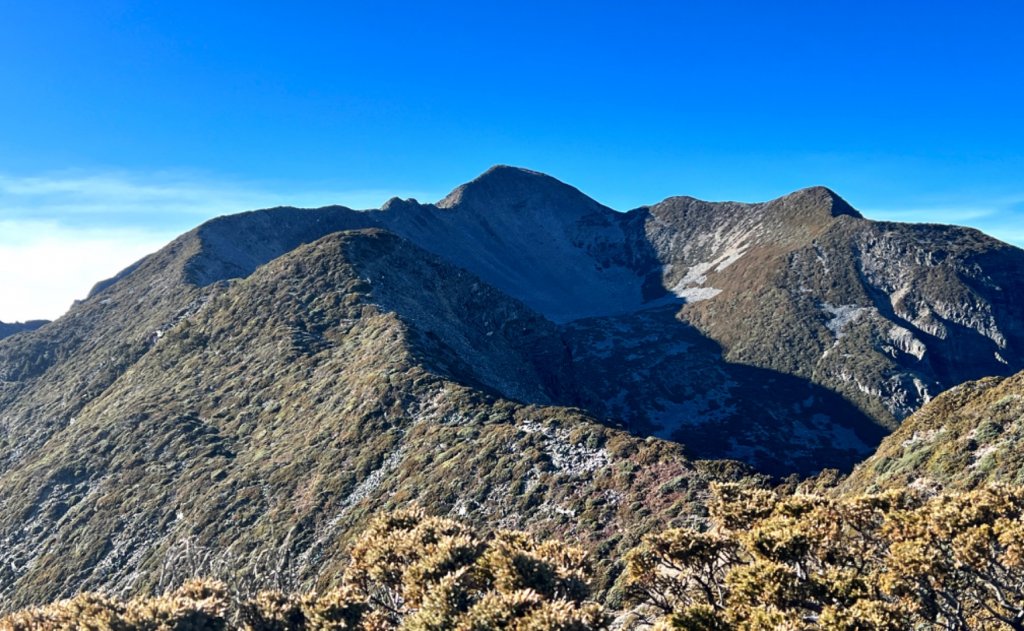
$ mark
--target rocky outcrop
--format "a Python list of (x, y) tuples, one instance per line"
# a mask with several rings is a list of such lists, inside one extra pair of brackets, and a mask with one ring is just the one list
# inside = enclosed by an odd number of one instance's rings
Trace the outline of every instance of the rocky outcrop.
[(759, 472), (777, 475), (853, 467), (899, 422), (937, 394), (969, 378), (1024, 369), (1023, 252), (968, 229), (870, 222), (828, 189), (812, 188), (763, 204), (711, 203), (682, 197), (619, 214), (547, 175), (498, 166), (434, 204), (394, 199), (378, 210), (276, 208), (219, 218), (200, 226), (96, 288), (57, 322), (0, 341), (0, 594), (12, 607), (88, 588), (138, 592), (192, 572), (239, 572), (254, 585), (323, 583), (338, 569), (348, 537), (377, 509), (418, 501), (433, 512), (575, 538), (591, 546), (628, 546), (643, 532), (699, 516), (707, 481)]
[[(65, 412), (50, 423), (35, 423), (30, 415), (7, 424), (0, 440), (8, 464), (0, 479), (0, 593), (5, 607), (23, 606), (90, 588), (137, 594), (200, 573), (244, 585), (308, 585), (337, 578), (349, 539), (379, 509), (415, 502), (436, 513), (572, 538), (592, 547), (634, 545), (641, 533), (698, 515), (708, 480), (743, 474), (739, 464), (694, 462), (672, 443), (645, 440), (605, 426), (576, 409), (519, 404), (504, 397), (557, 399), (568, 357), (544, 355), (558, 329), (519, 302), (393, 234), (373, 229), (332, 234), (263, 265), (247, 278), (202, 288), (179, 286), (169, 295), (194, 306), (183, 312), (167, 304), (119, 329), (128, 350), (140, 348), (107, 384), (65, 394), (64, 408), (28, 391), (53, 379), (65, 384), (67, 366), (109, 357), (106, 322), (90, 310), (151, 304), (153, 295), (137, 295), (154, 279), (125, 278), (89, 300), (47, 333), (88, 330), (97, 337), (72, 349), (38, 375), (19, 374), (23, 400), (5, 414)], [(167, 253), (137, 271), (183, 272), (188, 266)], [(149, 320), (171, 315), (158, 329)]]
[(894, 433), (885, 439), (875, 454), (859, 465), (842, 485), (842, 490), (852, 493), (870, 492), (911, 487), (937, 492), (943, 490), (969, 490), (993, 483), (1024, 485), (1024, 372), (1005, 378), (989, 378), (960, 385), (940, 395), (906, 420)]

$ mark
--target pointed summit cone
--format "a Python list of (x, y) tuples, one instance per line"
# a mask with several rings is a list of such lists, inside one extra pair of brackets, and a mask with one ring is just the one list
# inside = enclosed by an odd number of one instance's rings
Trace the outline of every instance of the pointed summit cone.
[(531, 210), (553, 212), (572, 215), (586, 214), (594, 212), (607, 213), (613, 212), (575, 188), (543, 173), (517, 167), (498, 165), (491, 168), (473, 180), (458, 187), (437, 203), (438, 208), (451, 209), (465, 209), (493, 214), (502, 212), (521, 213)]

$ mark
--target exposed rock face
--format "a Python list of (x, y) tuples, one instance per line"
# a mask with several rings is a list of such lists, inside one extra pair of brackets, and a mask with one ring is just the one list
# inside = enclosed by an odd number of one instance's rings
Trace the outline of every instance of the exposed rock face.
[(909, 486), (938, 490), (968, 490), (990, 483), (1024, 484), (1024, 372), (1005, 378), (989, 378), (960, 385), (940, 395), (906, 420), (894, 433), (885, 439), (875, 454), (858, 466), (843, 485), (843, 489), (854, 493), (899, 488)]
[(592, 545), (626, 546), (643, 532), (695, 514), (708, 479), (744, 473), (734, 458), (772, 475), (850, 467), (874, 448), (888, 430), (934, 395), (969, 378), (1024, 369), (1023, 251), (963, 228), (871, 223), (828, 189), (810, 188), (764, 204), (710, 203), (681, 197), (625, 213), (614, 212), (545, 174), (498, 166), (433, 205), (393, 199), (380, 210), (278, 208), (222, 217), (197, 228), (98, 287), (64, 317), (47, 327), (0, 340), (0, 595), (14, 607), (90, 587), (135, 591), (196, 571), (184, 550), (200, 551), (210, 573), (231, 568), (260, 583), (327, 581), (343, 559), (344, 542), (373, 510), (415, 500), (438, 512), (575, 537)]
[(648, 231), (667, 265), (665, 284), (689, 299), (680, 316), (723, 345), (726, 359), (800, 376), (842, 394), (879, 422), (892, 427), (941, 391), (964, 381), (994, 374), (1010, 374), (1022, 367), (1024, 301), (1016, 297), (1024, 284), (1017, 271), (1024, 269), (1024, 251), (965, 228), (873, 222), (863, 219), (831, 191), (815, 187), (762, 205), (712, 204), (679, 197), (652, 207)]
[(712, 203), (681, 197), (625, 213), (614, 212), (548, 176), (510, 167), (496, 167), (433, 206), (392, 199), (382, 211), (357, 212), (335, 207), (311, 211), (278, 209), (223, 218), (199, 229), (207, 249), (195, 266), (199, 283), (242, 275), (300, 242), (340, 229), (378, 227), (390, 230), (472, 273), (558, 324), (605, 316), (623, 316), (666, 305), (684, 305), (678, 317), (721, 345), (727, 360), (797, 376), (842, 394), (876, 422), (892, 427), (936, 394), (961, 382), (993, 374), (1010, 374), (1024, 367), (1024, 301), (1019, 300), (1024, 252), (966, 228), (872, 222), (864, 219), (833, 191), (812, 187), (764, 204)]
[[(275, 259), (246, 278), (199, 288), (185, 280), (195, 267), (195, 232), (88, 300), (51, 329), (11, 339), (3, 345), (5, 364), (16, 368), (6, 380), (0, 487), (0, 592), (5, 608), (40, 602), (86, 588), (136, 593), (198, 573), (267, 586), (328, 582), (339, 573), (349, 538), (379, 509), (416, 502), (438, 513), (576, 539), (590, 545), (632, 546), (643, 532), (698, 515), (708, 480), (745, 474), (739, 464), (694, 462), (674, 443), (644, 440), (605, 426), (578, 410), (522, 405), (496, 396), (500, 390), (525, 399), (555, 399), (567, 388), (568, 354), (548, 355), (558, 328), (512, 298), (392, 233), (373, 229), (332, 234)], [(36, 349), (62, 348), (45, 335), (64, 335), (70, 353), (22, 368), (14, 360)], [(74, 380), (70, 366), (97, 365), (120, 361), (84, 384)], [(104, 309), (124, 309), (120, 327), (112, 327)], [(41, 383), (55, 383), (68, 390), (51, 394)], [(160, 300), (150, 290), (164, 280)]]

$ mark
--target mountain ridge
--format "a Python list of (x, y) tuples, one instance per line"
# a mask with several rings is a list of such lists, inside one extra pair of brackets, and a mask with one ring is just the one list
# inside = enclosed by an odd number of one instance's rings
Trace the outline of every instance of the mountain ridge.
[[(1020, 250), (991, 240), (967, 229), (868, 221), (827, 187), (812, 187), (763, 203), (705, 202), (679, 196), (625, 213), (614, 212), (552, 177), (515, 167), (497, 166), (447, 195), (449, 208), (407, 200), (383, 210), (357, 211), (338, 206), (319, 209), (275, 208), (214, 219), (195, 229), (197, 256), (189, 258), (186, 272), (199, 287), (243, 276), (292, 248), (338, 230), (372, 228), (388, 230), (473, 273), (558, 324), (594, 317), (617, 317), (649, 308), (679, 305), (681, 318), (723, 346), (727, 359), (800, 376), (837, 391), (884, 424), (893, 425), (945, 387), (990, 374), (1010, 374), (1021, 365), (1021, 307), (1001, 285), (1015, 285), (1005, 274), (997, 284), (985, 275), (1006, 263), (981, 261), (985, 256), (1022, 259)], [(892, 329), (872, 331), (877, 349), (860, 375), (846, 367), (833, 367), (825, 341), (830, 335), (838, 345), (847, 328), (866, 317)], [(796, 359), (777, 345), (780, 334), (750, 337), (750, 328), (734, 329), (741, 320), (763, 318), (767, 327), (777, 326), (780, 308), (796, 329), (810, 333)], [(927, 297), (901, 283), (885, 268), (914, 248), (916, 260), (905, 272), (921, 276), (920, 287), (940, 288)], [(956, 349), (967, 349), (973, 365), (967, 372), (949, 371)], [(581, 205), (555, 217), (542, 211), (566, 196)], [(482, 189), (500, 197), (501, 204), (473, 208), (485, 196), (464, 193)], [(865, 258), (880, 238), (901, 240), (878, 255)], [(961, 336), (988, 338), (982, 345), (954, 342)], [(786, 290), (765, 294), (766, 288), (796, 286), (807, 296)], [(824, 258), (840, 259), (841, 267), (834, 274)], [(992, 309), (1010, 310), (997, 325)], [(956, 310), (971, 312), (975, 303), (979, 313), (961, 318)], [(831, 274), (827, 284), (808, 280)], [(936, 239), (956, 248), (943, 252)], [(956, 260), (974, 250), (973, 260)], [(864, 385), (886, 380), (886, 387)], [(816, 260), (822, 269), (807, 269)], [(526, 208), (534, 215), (513, 212)]]
[(49, 323), (49, 320), (31, 320), (23, 322), (17, 322), (5, 323), (0, 320), (0, 339), (25, 331), (32, 331), (41, 327)]
[(1024, 459), (1020, 448), (1024, 441), (1024, 371), (1008, 377), (992, 377), (961, 384), (941, 394), (905, 421), (903, 425), (885, 439), (873, 455), (858, 465), (840, 487), (845, 493), (876, 492), (907, 487), (924, 489), (931, 492), (973, 490), (994, 483), (1024, 485)]
[[(1024, 263), (1022, 251), (965, 228), (868, 221), (829, 188), (811, 187), (762, 203), (706, 202), (680, 196), (620, 214), (545, 174), (498, 165), (446, 196), (448, 208), (408, 200), (388, 203), (385, 210), (356, 211), (342, 207), (315, 209), (278, 208), (215, 219), (197, 228), (201, 255), (188, 264), (199, 285), (245, 275), (291, 248), (337, 230), (371, 228), (386, 229), (471, 272), (559, 325), (594, 317), (620, 317), (643, 309), (679, 306), (679, 317), (722, 346), (726, 360), (791, 374), (837, 391), (878, 422), (891, 427), (943, 389), (970, 379), (1022, 369), (1024, 308), (1004, 289), (1020, 284), (1005, 273)], [(858, 364), (848, 366), (850, 328), (864, 328), (874, 348), (853, 348)], [(576, 207), (551, 211), (552, 201), (569, 198)], [(744, 321), (760, 321), (770, 335), (757, 335)], [(476, 207), (488, 195), (497, 196), (498, 202)]]
[[(3, 539), (0, 591), (6, 607), (66, 595), (85, 587), (135, 592), (196, 570), (173, 563), (185, 549), (202, 549), (210, 560), (207, 572), (271, 572), (259, 559), (288, 557), (291, 581), (329, 581), (343, 560), (344, 542), (378, 509), (414, 500), (438, 510), (464, 512), (517, 527), (575, 535), (598, 545), (612, 528), (625, 546), (647, 528), (697, 512), (696, 495), (722, 464), (705, 465), (688, 459), (677, 445), (648, 442), (605, 427), (578, 410), (517, 404), (473, 385), (499, 377), (514, 390), (518, 381), (499, 366), (444, 364), (444, 357), (459, 358), (459, 349), (439, 354), (429, 345), (450, 346), (462, 335), (503, 348), (528, 346), (519, 329), (538, 316), (392, 234), (372, 230), (336, 232), (263, 265), (247, 278), (217, 286), (189, 316), (166, 328), (132, 364), (46, 437), (16, 436), (23, 458), (0, 476), (0, 535)], [(387, 305), (404, 299), (409, 284), (429, 281), (438, 288), (437, 300), (400, 320)], [(451, 311), (466, 296), (490, 305), (506, 300), (501, 311)], [(445, 322), (449, 329), (429, 338), (423, 319)], [(630, 463), (639, 453), (653, 470), (637, 472)], [(395, 268), (415, 269), (419, 278), (391, 276)], [(479, 347), (476, 352), (498, 359), (508, 354)], [(503, 323), (487, 322), (491, 314), (505, 314)], [(496, 323), (512, 329), (486, 335)], [(566, 515), (588, 513), (580, 523)]]
[(377, 210), (275, 208), (216, 218), (188, 232), (98, 287), (54, 324), (0, 340), (0, 536), (0, 593), (16, 605), (87, 587), (138, 592), (185, 571), (168, 565), (188, 545), (222, 565), (260, 574), (259, 558), (286, 558), (296, 584), (324, 583), (343, 562), (344, 544), (376, 510), (416, 501), (432, 511), (625, 549), (646, 531), (698, 519), (710, 480), (812, 474), (830, 466), (848, 470), (925, 401), (975, 375), (1021, 371), (1024, 342), (1024, 252), (967, 229), (871, 222), (818, 186), (760, 204), (716, 203), (680, 198), (619, 214), (550, 177), (503, 166), (438, 205), (398, 199)]

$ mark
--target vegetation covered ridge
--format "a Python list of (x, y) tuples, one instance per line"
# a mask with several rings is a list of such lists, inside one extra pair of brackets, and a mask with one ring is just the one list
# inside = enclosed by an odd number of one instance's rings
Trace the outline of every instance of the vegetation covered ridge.
[(937, 494), (908, 489), (868, 495), (839, 496), (814, 481), (788, 489), (770, 489), (747, 483), (712, 484), (707, 519), (697, 527), (673, 529), (650, 535), (617, 563), (625, 569), (616, 588), (600, 595), (591, 591), (592, 559), (580, 548), (514, 531), (480, 532), (451, 519), (428, 516), (418, 508), (379, 514), (352, 546), (349, 563), (333, 588), (303, 595), (269, 591), (247, 593), (243, 586), (195, 579), (163, 595), (122, 600), (98, 594), (84, 594), (49, 605), (15, 612), (0, 620), (2, 631), (62, 629), (189, 629), (304, 630), (309, 629), (515, 631), (634, 629), (808, 629), (886, 630), (917, 629), (1024, 629), (1024, 488), (995, 485), (964, 492)]

